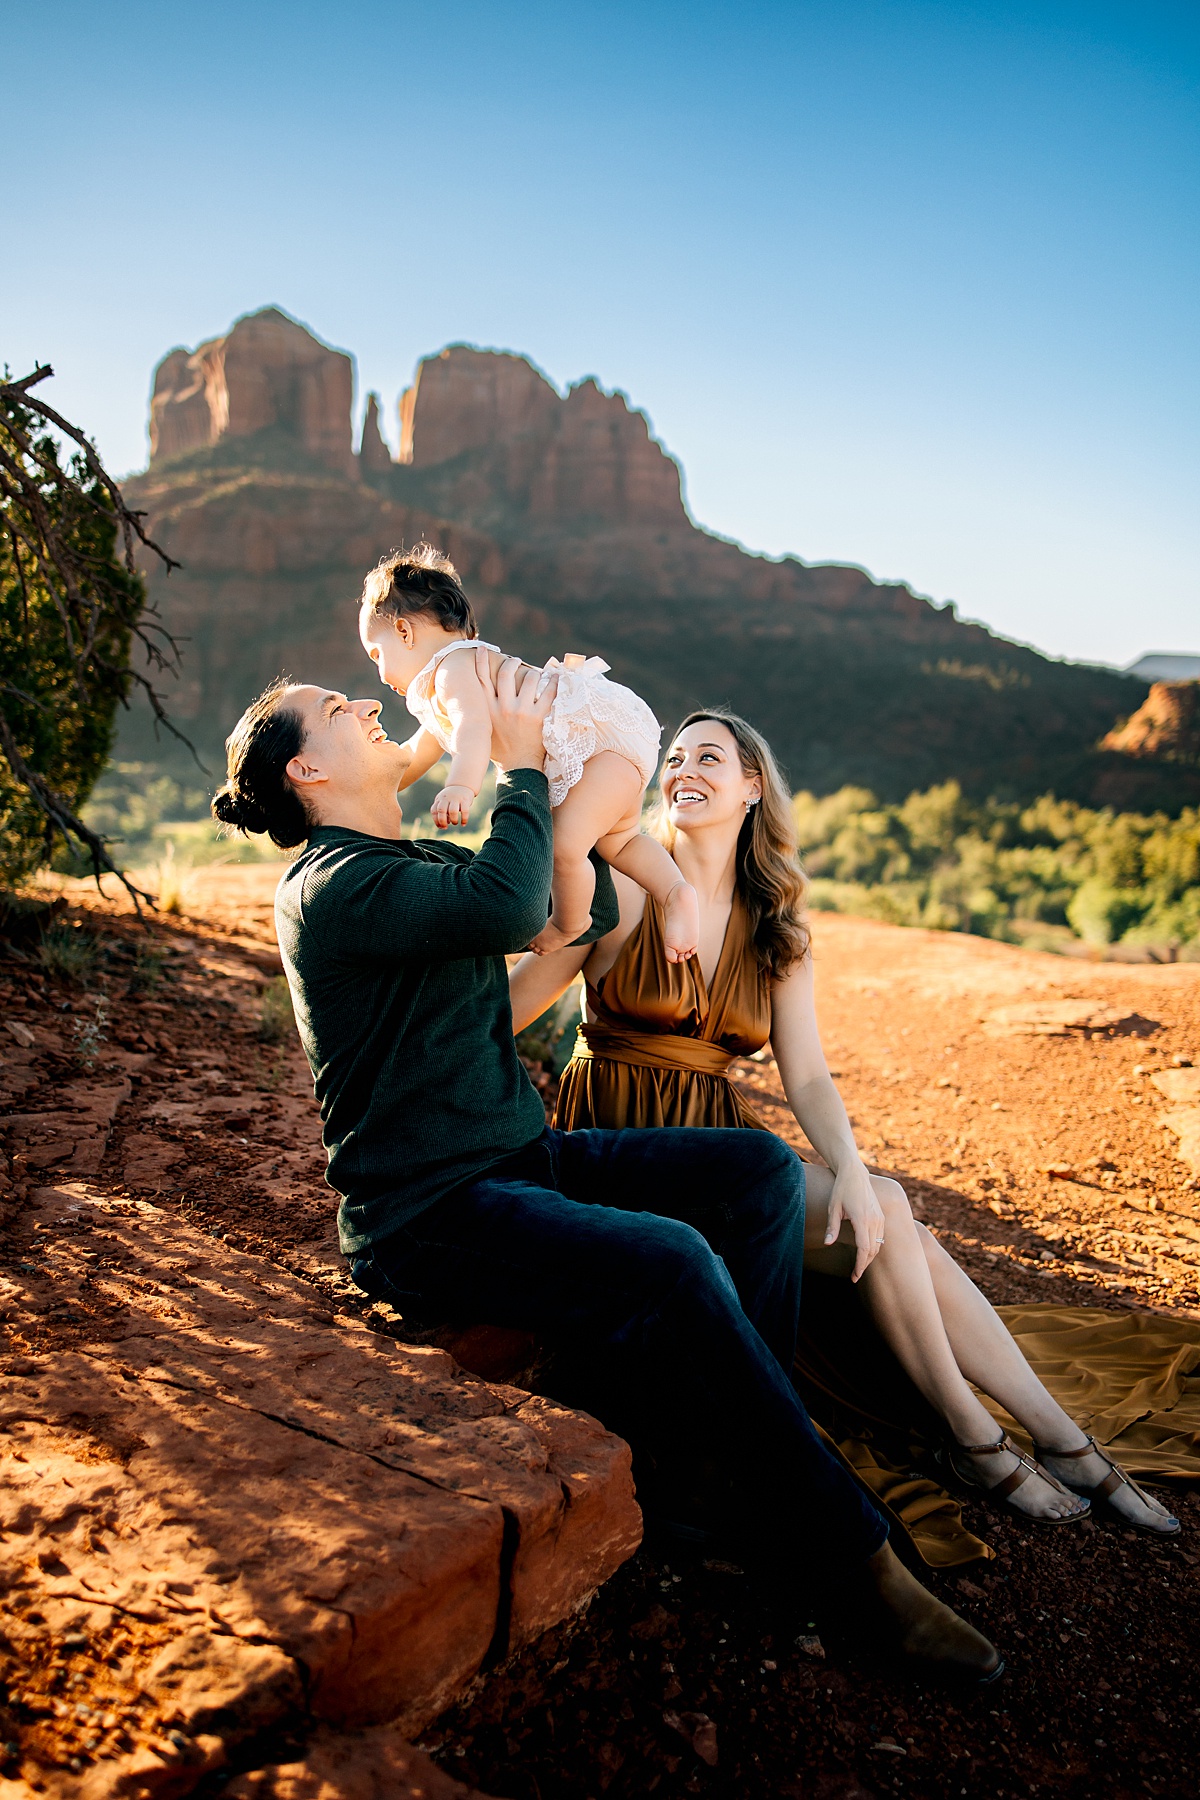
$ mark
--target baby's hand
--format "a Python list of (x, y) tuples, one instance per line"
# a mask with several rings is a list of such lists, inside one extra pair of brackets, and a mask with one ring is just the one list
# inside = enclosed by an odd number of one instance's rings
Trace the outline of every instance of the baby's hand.
[(474, 791), (465, 785), (451, 784), (440, 790), (432, 802), (431, 811), (435, 825), (442, 831), (452, 825), (464, 826), (468, 823), (470, 812), (476, 798)]

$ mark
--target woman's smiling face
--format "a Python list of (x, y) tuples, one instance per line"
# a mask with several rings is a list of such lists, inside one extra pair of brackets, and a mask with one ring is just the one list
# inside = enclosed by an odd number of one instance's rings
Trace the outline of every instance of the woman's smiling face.
[(670, 746), (659, 781), (670, 822), (675, 829), (683, 832), (702, 826), (734, 825), (738, 830), (746, 815), (748, 802), (761, 796), (761, 782), (757, 774), (747, 775), (742, 765), (736, 742), (728, 727), (714, 718), (694, 721), (679, 732)]

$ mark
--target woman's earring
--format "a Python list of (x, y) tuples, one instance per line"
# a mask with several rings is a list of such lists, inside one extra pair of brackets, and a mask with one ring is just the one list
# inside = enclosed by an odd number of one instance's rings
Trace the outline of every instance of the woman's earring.
[(745, 808), (747, 812), (754, 806), (758, 804), (759, 796), (754, 796), (747, 799), (745, 803)]

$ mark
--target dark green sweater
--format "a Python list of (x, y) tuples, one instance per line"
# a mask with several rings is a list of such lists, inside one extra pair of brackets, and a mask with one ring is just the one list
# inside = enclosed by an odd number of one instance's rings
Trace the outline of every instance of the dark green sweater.
[[(321, 1112), (330, 1184), (342, 1197), (338, 1218), (341, 1247), (347, 1256), (394, 1231), (462, 1181), (537, 1138), (544, 1128), (544, 1108), (515, 1051), (504, 955), (524, 948), (548, 918), (552, 857), (551, 813), (545, 776), (530, 769), (499, 776), (490, 834), (477, 854), (453, 843), (383, 839), (342, 828), (318, 827), (279, 885), (275, 905), (278, 939)], [(597, 883), (589, 941), (617, 923), (616, 896), (607, 866), (596, 857)]]

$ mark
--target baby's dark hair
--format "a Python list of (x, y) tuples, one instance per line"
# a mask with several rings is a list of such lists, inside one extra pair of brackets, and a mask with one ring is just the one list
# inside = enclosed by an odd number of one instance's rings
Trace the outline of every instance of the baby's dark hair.
[(477, 621), (451, 560), (424, 540), (409, 550), (388, 553), (366, 577), (360, 603), (372, 616), (393, 620), (425, 614), (432, 616), (442, 627), (468, 639), (478, 637)]
[(281, 701), (291, 684), (282, 676), (274, 681), (249, 705), (227, 740), (227, 782), (212, 799), (211, 811), (218, 820), (245, 833), (267, 833), (279, 849), (291, 848), (307, 840), (314, 821), (286, 774), (287, 763), (302, 750), (306, 732), (299, 712)]

